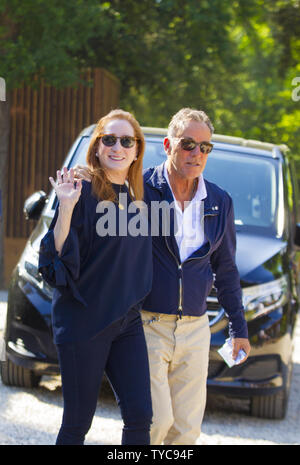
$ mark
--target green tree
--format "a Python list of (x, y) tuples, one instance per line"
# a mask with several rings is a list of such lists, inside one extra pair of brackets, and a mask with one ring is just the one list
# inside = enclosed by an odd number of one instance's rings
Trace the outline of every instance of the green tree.
[(165, 126), (173, 113), (183, 106), (201, 107), (210, 115), (218, 132), (288, 144), (299, 159), (300, 155), (300, 141), (296, 130), (299, 125), (299, 103), (292, 100), (292, 79), (300, 75), (300, 0), (235, 0), (228, 2), (217, 0), (114, 0), (107, 1), (87, 0), (3, 0), (0, 7), (0, 76), (5, 76), (8, 87), (19, 85), (21, 81), (33, 84), (42, 76), (48, 83), (58, 87), (78, 82), (81, 69), (88, 66), (102, 66), (117, 76), (121, 82), (121, 105), (134, 112), (141, 123), (146, 125)]
[[(41, 0), (2, 0), (0, 10), (0, 75), (4, 76), (9, 88), (17, 87), (23, 82), (34, 86), (40, 78), (44, 78), (46, 83), (59, 87), (75, 84), (80, 80), (80, 70), (87, 65), (92, 51), (87, 48), (87, 42), (94, 32), (97, 17), (101, 11), (101, 6), (98, 1), (84, 0), (53, 0), (49, 1)], [(79, 50), (84, 58), (78, 58)]]
[[(229, 112), (226, 119), (225, 128), (228, 133), (232, 127), (229, 121), (234, 121), (234, 133), (251, 138), (255, 138), (277, 143), (284, 143), (289, 145), (297, 163), (300, 181), (300, 139), (299, 135), (300, 115), (300, 103), (292, 99), (293, 86), (292, 82), (295, 77), (300, 75), (300, 3), (296, 0), (287, 1), (273, 0), (250, 2), (240, 0), (236, 21), (233, 29), (233, 38), (236, 42), (240, 52), (241, 62), (240, 76), (241, 82), (240, 91), (233, 95), (233, 99), (228, 98), (223, 101), (224, 106)], [(232, 116), (237, 109), (239, 118)]]

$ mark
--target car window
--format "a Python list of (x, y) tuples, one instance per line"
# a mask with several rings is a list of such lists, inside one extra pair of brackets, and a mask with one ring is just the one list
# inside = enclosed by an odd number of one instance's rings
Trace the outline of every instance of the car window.
[(80, 142), (72, 158), (68, 167), (69, 168), (78, 164), (82, 165), (86, 165), (86, 157), (89, 145), (90, 139), (90, 137), (83, 137), (80, 141)]
[(233, 200), (235, 216), (235, 223), (239, 226), (246, 226), (270, 229), (275, 227), (277, 211), (277, 200), (278, 194), (277, 183), (276, 162), (270, 158), (265, 158), (257, 156), (235, 153), (227, 151), (215, 150), (209, 156), (205, 170), (205, 178), (210, 181), (216, 183), (230, 194)]
[(144, 164), (143, 162), (144, 169), (155, 166), (159, 165), (165, 161), (166, 159), (166, 154), (164, 150), (163, 141), (163, 139), (159, 139), (157, 138), (155, 139), (147, 139), (146, 142), (146, 146), (144, 158)]

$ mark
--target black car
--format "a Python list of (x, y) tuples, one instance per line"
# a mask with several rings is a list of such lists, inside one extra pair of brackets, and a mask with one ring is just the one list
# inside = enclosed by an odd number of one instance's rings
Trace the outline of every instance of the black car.
[[(228, 320), (217, 300), (214, 288), (207, 300), (207, 305), (212, 336), (208, 380), (209, 392), (251, 398), (251, 415), (267, 418), (283, 418), (286, 412), (292, 368), (293, 335), (299, 302), (300, 226), (297, 222), (297, 187), (293, 172), (293, 166), (287, 147), (218, 135), (213, 136), (214, 147), (205, 169), (205, 177), (228, 191), (233, 198), (237, 236), (237, 263), (240, 274), (247, 322), (252, 350), (249, 358), (244, 364), (229, 368), (221, 358), (217, 351), (228, 336)], [(43, 374), (59, 374), (56, 350), (52, 340), (51, 319), (51, 304), (52, 290), (38, 272), (38, 252), (41, 239), (48, 229), (57, 201), (53, 190), (49, 196), (41, 191), (34, 194), (25, 202), (24, 209), (27, 218), (39, 220), (12, 275), (8, 296), (7, 320), (4, 334), (7, 360), (1, 363), (1, 376), (3, 384), (29, 387), (37, 386)], [(159, 164), (166, 158), (162, 142), (167, 130), (155, 128), (144, 128), (146, 140), (145, 168)], [(65, 161), (65, 166), (71, 167), (77, 164), (85, 164), (85, 157), (93, 127), (83, 130), (73, 145)]]

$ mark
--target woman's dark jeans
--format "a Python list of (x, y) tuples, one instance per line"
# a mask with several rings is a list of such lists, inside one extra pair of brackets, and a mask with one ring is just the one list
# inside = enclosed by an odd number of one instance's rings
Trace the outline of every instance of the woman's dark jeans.
[(141, 319), (138, 311), (131, 310), (125, 318), (114, 323), (90, 340), (85, 342), (57, 344), (61, 371), (64, 402), (64, 411), (62, 424), (56, 441), (57, 445), (65, 444), (80, 445), (84, 443), (85, 436), (91, 425), (97, 404), (102, 377), (105, 372), (114, 390), (124, 423), (122, 438), (122, 445), (129, 445), (150, 444), (150, 428), (152, 416), (152, 409), (150, 389), (149, 369), (147, 351)]

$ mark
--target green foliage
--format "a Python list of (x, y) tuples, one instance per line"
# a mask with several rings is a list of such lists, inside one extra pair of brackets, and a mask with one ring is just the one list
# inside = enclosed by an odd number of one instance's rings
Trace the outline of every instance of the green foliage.
[(2, 0), (0, 6), (0, 76), (5, 77), (8, 87), (18, 86), (24, 81), (33, 85), (42, 77), (49, 83), (58, 87), (77, 83), (80, 79), (80, 71), (85, 67), (104, 67), (117, 76), (121, 83), (121, 106), (134, 112), (142, 125), (166, 126), (172, 114), (185, 105), (204, 109), (212, 119), (217, 132), (274, 142), (288, 144), (300, 164), (300, 101), (292, 100), (292, 79), (300, 75), (300, 0), (234, 0), (227, 2), (220, 0), (110, 0)]
[(2, 0), (2, 7), (0, 13), (0, 32), (2, 36), (0, 48), (0, 75), (4, 76), (9, 89), (18, 86), (23, 82), (35, 85), (41, 77), (48, 83), (60, 87), (77, 83), (80, 75), (80, 69), (87, 64), (87, 60), (83, 60), (78, 57), (78, 52), (85, 50), (88, 39), (94, 33), (95, 18), (100, 8), (97, 3), (86, 0), (53, 0), (49, 1), (43, 0)]

